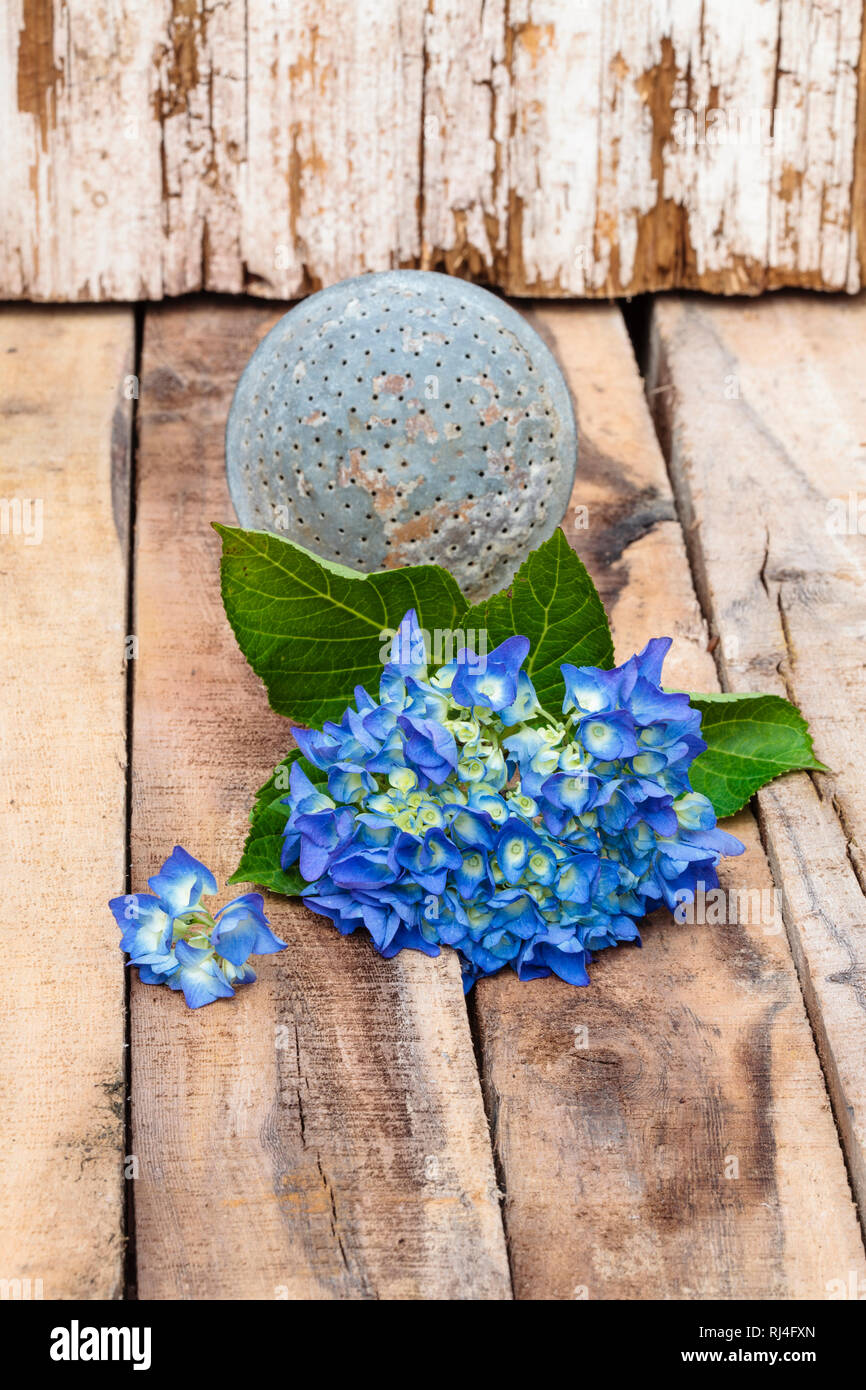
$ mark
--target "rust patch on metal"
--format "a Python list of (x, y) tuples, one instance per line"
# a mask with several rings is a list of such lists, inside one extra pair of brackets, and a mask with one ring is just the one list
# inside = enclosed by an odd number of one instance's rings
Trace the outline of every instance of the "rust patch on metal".
[(365, 462), (365, 451), (358, 447), (349, 450), (349, 462), (340, 464), (338, 471), (338, 482), (341, 487), (358, 486), (369, 496), (376, 514), (383, 519), (391, 515), (395, 509), (402, 505), (407, 495), (419, 485), (420, 479), (409, 479), (399, 484), (392, 482), (383, 469)]
[(431, 443), (437, 442), (439, 436), (432, 419), (420, 409), (414, 414), (406, 417), (404, 424), (407, 441), (412, 444), (422, 435)]
[(411, 381), (410, 377), (398, 374), (381, 375), (373, 378), (374, 391), (380, 394), (390, 394), (397, 396), (404, 394)]
[(444, 499), (423, 512), (400, 521), (385, 521), (385, 533), (389, 543), (384, 562), (386, 567), (393, 568), (405, 565), (429, 562), (431, 557), (423, 553), (424, 547), (418, 548), (425, 541), (434, 545), (440, 563), (447, 562), (449, 547), (455, 554), (465, 549), (468, 536), (477, 536), (471, 525), (477, 519), (474, 501), (465, 499), (458, 502)]

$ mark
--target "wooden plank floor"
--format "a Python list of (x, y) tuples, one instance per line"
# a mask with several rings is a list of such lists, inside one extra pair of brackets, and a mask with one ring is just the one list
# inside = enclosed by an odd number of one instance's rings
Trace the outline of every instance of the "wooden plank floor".
[[(665, 302), (654, 325), (654, 396), (677, 503), (619, 311), (613, 307), (524, 306), (561, 361), (578, 399), (582, 456), (565, 530), (600, 584), (621, 659), (659, 631), (675, 636), (669, 679), (700, 690), (718, 687), (709, 635), (738, 620), (740, 667), (729, 640), (718, 668), (725, 686), (787, 683), (815, 723), (819, 753), (839, 773), (836, 782), (798, 777), (770, 789), (734, 825), (748, 852), (725, 869), (728, 888), (783, 889), (786, 919), (689, 928), (658, 917), (643, 946), (602, 953), (589, 990), (504, 976), (481, 982), (465, 1008), (454, 958), (405, 954), (390, 964), (296, 904), (271, 899), (272, 922), (290, 950), (260, 962), (259, 982), (230, 1003), (190, 1014), (176, 995), (132, 982), (129, 1012), (131, 1119), (123, 1127), (124, 972), (106, 899), (124, 888), (128, 831), (130, 888), (138, 891), (177, 841), (225, 878), (235, 865), (251, 794), (286, 749), (287, 733), (237, 649), (220, 608), (214, 519), (230, 519), (221, 436), (234, 382), (249, 353), (280, 311), (239, 302), (183, 301), (145, 314), (135, 455), (130, 824), (125, 811), (126, 470), (132, 412), (122, 390), (133, 350), (133, 314), (120, 309), (4, 310), (0, 339), (1, 497), (46, 496), (43, 545), (1, 536), (6, 725), (1, 787), (14, 859), (4, 910), (37, 923), (17, 944), (3, 1031), (8, 1152), (0, 1169), (0, 1278), (44, 1279), (45, 1296), (113, 1297), (122, 1293), (124, 1155), (136, 1157), (130, 1286), (141, 1298), (492, 1299), (819, 1297), (866, 1274), (862, 1238), (845, 1166), (857, 1185), (863, 1140), (859, 940), (860, 802), (844, 708), (821, 697), (834, 674), (863, 709), (856, 658), (837, 666), (829, 632), (818, 677), (803, 659), (779, 678), (766, 613), (752, 616), (757, 583), (786, 590), (776, 609), (811, 643), (828, 594), (834, 623), (859, 623), (863, 573), (817, 537), (798, 550), (806, 502), (856, 487), (837, 458), (866, 437), (836, 329), (797, 312), (794, 300), (759, 303), (740, 321), (736, 306), (706, 306), (706, 336), (730, 335), (720, 360), (743, 353), (742, 441), (701, 426), (709, 386), (689, 377), (693, 308)], [(747, 450), (782, 428), (787, 399), (812, 379), (810, 441), (832, 435), (836, 470), (821, 484), (804, 444), (789, 477), (749, 475)], [(804, 353), (792, 377), (761, 375), (764, 345), (784, 332)], [(739, 519), (745, 495), (769, 523), (782, 486), (796, 515), (777, 530)], [(845, 317), (847, 351), (866, 338), (866, 311)], [(62, 864), (64, 948), (58, 948), (56, 865)], [(824, 354), (837, 366), (831, 389), (820, 371)], [(814, 816), (816, 858), (801, 828)], [(822, 890), (831, 908), (807, 911)]]

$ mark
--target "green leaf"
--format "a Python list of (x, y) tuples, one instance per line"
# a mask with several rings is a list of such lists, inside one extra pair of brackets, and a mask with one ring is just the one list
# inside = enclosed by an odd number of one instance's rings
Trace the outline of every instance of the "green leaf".
[(408, 609), (415, 608), (420, 626), (430, 633), (459, 627), (468, 604), (450, 573), (435, 565), (414, 566), (365, 575), (322, 560), (300, 546), (272, 534), (214, 524), (223, 541), (221, 573), (223, 605), (242, 651), (266, 686), (271, 706), (278, 712), (308, 727), (320, 727), (325, 720), (341, 718), (357, 684), (371, 685), (374, 695), (382, 668), (383, 630), (396, 630)]
[(288, 792), (289, 782), (288, 773), (292, 763), (300, 759), (306, 773), (316, 785), (326, 787), (328, 775), (302, 758), (298, 749), (294, 749), (278, 765), (268, 780), (258, 791), (250, 815), (251, 827), (238, 868), (228, 880), (229, 884), (250, 882), (274, 892), (289, 896), (297, 896), (306, 884), (296, 863), (284, 871), (280, 866), (283, 832), (290, 809), (282, 801)]
[(759, 788), (781, 774), (798, 769), (828, 771), (815, 757), (807, 723), (795, 706), (780, 696), (760, 693), (744, 694), (690, 694), (691, 704), (702, 711), (702, 735), (708, 746), (691, 767), (690, 778), (693, 788), (710, 799), (719, 817), (730, 815), (741, 809)]
[(532, 680), (542, 705), (553, 714), (561, 714), (565, 688), (559, 668), (562, 662), (611, 668), (615, 661), (608, 621), (600, 597), (583, 564), (559, 528), (550, 539), (540, 545), (520, 567), (508, 589), (474, 605), (463, 617), (462, 624), (467, 631), (487, 628), (489, 649), (514, 635), (525, 635), (532, 645), (525, 667)]

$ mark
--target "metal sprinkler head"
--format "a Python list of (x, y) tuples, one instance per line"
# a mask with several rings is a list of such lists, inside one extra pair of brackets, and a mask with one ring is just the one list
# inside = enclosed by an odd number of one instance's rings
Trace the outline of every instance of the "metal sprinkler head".
[(338, 283), (303, 300), (281, 319), (255, 350), (238, 383), (228, 418), (226, 445), (228, 482), (235, 510), (243, 527), (277, 532), (328, 559), (365, 572), (414, 564), (437, 563), (449, 568), (470, 600), (503, 588), (530, 551), (553, 533), (567, 509), (577, 461), (576, 424), (568, 388), (551, 352), (521, 315), (494, 295), (467, 282), (432, 272), (405, 270), (371, 274)]

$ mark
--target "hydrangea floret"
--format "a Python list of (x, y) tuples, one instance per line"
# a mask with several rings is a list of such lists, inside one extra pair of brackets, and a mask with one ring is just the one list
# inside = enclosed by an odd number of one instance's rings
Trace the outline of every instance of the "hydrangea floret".
[(344, 935), (363, 926), (384, 958), (410, 947), (436, 956), (444, 943), (459, 952), (466, 990), (480, 977), (511, 965), (522, 981), (554, 974), (571, 984), (586, 985), (592, 952), (624, 942), (640, 942), (638, 923), (653, 908), (692, 902), (697, 886), (716, 887), (719, 857), (743, 852), (739, 840), (718, 828), (711, 801), (690, 789), (689, 766), (706, 745), (700, 736), (701, 715), (683, 694), (662, 691), (662, 665), (672, 639), (659, 637), (614, 670), (561, 665), (565, 691), (561, 719), (544, 711), (524, 665), (531, 643), (523, 636), (510, 637), (479, 663), (470, 650), (430, 673), (415, 611), (408, 611), (395, 637), (375, 701), (361, 686), (338, 724), (293, 732), (310, 774), (296, 760), (291, 767), (281, 867), (298, 865), (308, 906), (329, 918)]
[(173, 990), (181, 990), (190, 1008), (197, 1008), (235, 993), (233, 986), (254, 981), (256, 977), (248, 962), (249, 956), (285, 950), (285, 944), (273, 934), (264, 915), (262, 895), (256, 893), (244, 894), (224, 906), (214, 917), (202, 904), (202, 897), (218, 892), (213, 873), (181, 847), (177, 845), (158, 873), (148, 880), (151, 894), (130, 894), (112, 899), (108, 904), (121, 930), (120, 949), (129, 954), (129, 963), (138, 966), (140, 980), (148, 984), (167, 984)]

